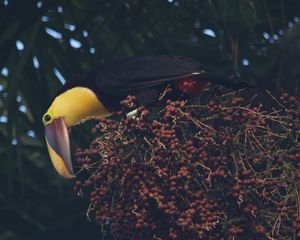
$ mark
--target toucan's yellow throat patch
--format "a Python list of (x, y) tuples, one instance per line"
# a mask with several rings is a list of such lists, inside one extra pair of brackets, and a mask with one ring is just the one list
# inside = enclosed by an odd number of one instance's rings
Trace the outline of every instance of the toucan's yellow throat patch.
[[(61, 117), (63, 118), (67, 127), (70, 127), (79, 123), (89, 118), (102, 118), (111, 115), (111, 114), (104, 106), (99, 100), (93, 91), (88, 88), (84, 87), (75, 87), (68, 90), (57, 96), (49, 108), (47, 112), (44, 116), (49, 115), (52, 120)], [(51, 120), (49, 122), (45, 122), (45, 120), (43, 117), (44, 125), (50, 124)]]

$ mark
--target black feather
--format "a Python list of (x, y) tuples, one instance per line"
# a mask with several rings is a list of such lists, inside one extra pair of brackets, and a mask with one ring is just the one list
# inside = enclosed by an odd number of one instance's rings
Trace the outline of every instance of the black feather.
[[(120, 100), (124, 99), (128, 95), (135, 95), (140, 103), (141, 104), (148, 104), (157, 100), (158, 96), (168, 83), (174, 83), (178, 80), (186, 78), (192, 78), (196, 80), (201, 80), (218, 84), (235, 89), (247, 87), (249, 86), (247, 84), (238, 82), (236, 83), (232, 82), (229, 78), (207, 73), (206, 69), (199, 63), (190, 59), (173, 56), (159, 56), (155, 57), (135, 57), (127, 58), (109, 63), (103, 64), (91, 71), (68, 83), (62, 88), (61, 92), (76, 86), (80, 86), (87, 87), (93, 90), (104, 105), (114, 109), (118, 109)], [(151, 99), (147, 99), (148, 95)]]

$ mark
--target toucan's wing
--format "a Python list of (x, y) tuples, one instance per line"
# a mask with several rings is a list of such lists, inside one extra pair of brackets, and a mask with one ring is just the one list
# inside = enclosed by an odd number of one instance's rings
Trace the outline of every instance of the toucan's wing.
[(183, 78), (201, 74), (204, 73), (204, 69), (202, 65), (192, 60), (178, 57), (164, 56), (160, 56), (158, 57), (139, 57), (129, 58), (110, 63), (99, 66), (96, 70), (94, 82), (98, 88), (107, 94), (114, 95), (125, 95), (132, 94), (143, 89), (147, 89), (161, 85), (165, 83), (177, 80)]

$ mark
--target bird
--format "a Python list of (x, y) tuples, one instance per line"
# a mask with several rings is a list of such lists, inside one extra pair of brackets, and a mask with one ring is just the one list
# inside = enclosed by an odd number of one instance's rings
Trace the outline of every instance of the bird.
[(75, 78), (64, 85), (62, 87), (55, 96), (48, 109), (42, 118), (45, 132), (45, 139), (50, 158), (58, 174), (65, 178), (74, 178), (75, 176), (71, 160), (69, 130), (73, 126), (82, 123), (91, 118), (99, 119), (108, 117), (120, 110), (120, 102), (129, 95), (135, 96), (137, 104), (143, 106), (149, 106), (154, 105), (158, 100), (160, 94), (168, 87), (174, 90), (172, 94), (175, 97), (182, 96), (186, 98), (192, 98), (201, 95), (208, 82), (210, 82), (234, 89), (249, 87), (250, 85), (244, 82), (233, 83), (230, 78), (225, 77), (210, 73), (207, 70), (203, 65), (191, 59), (177, 56), (146, 56), (142, 57), (130, 57), (102, 64), (79, 77)]

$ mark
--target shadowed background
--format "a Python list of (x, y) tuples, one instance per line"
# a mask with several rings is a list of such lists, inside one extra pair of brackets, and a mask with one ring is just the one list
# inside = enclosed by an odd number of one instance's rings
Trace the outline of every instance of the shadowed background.
[[(66, 0), (32, 1), (0, 0), (0, 7), (0, 217), (0, 239), (6, 240), (15, 239), (83, 239), (96, 239), (100, 237), (98, 226), (86, 220), (85, 210), (89, 202), (84, 198), (79, 199), (71, 189), (74, 182), (62, 179), (55, 173), (45, 148), (41, 118), (52, 98), (61, 85), (76, 75), (97, 65), (120, 57), (164, 54), (185, 56), (199, 61), (213, 71), (222, 74), (239, 73), (244, 80), (261, 87), (279, 87), (299, 96), (300, 60), (300, 28), (299, 23), (300, 4), (298, 0), (168, 0), (135, 0), (121, 1), (117, 0), (93, 1)], [(86, 124), (75, 131), (73, 138), (74, 146), (86, 147), (90, 139), (90, 124)]]

